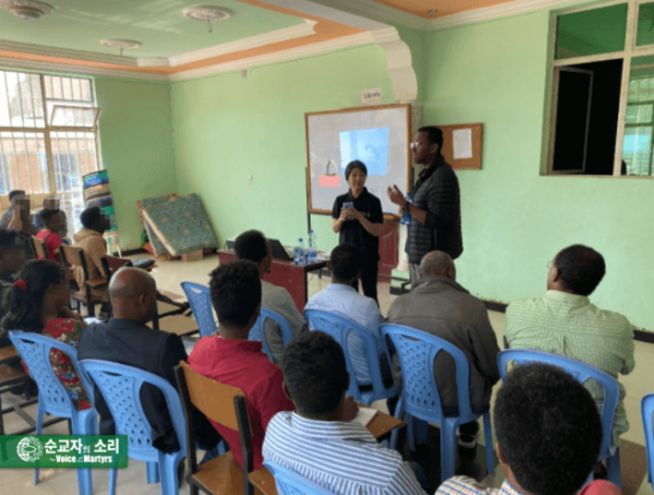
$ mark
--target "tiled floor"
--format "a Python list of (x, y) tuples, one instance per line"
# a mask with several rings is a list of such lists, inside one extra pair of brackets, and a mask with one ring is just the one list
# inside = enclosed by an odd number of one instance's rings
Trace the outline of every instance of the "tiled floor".
[[(636, 342), (636, 370), (630, 375), (621, 379), (627, 390), (625, 404), (632, 427), (623, 438), (643, 445), (643, 434), (640, 416), (640, 398), (652, 390), (649, 363), (654, 362), (654, 345)], [(29, 470), (4, 470), (0, 476), (0, 492), (7, 494), (65, 494), (77, 492), (76, 477), (74, 470), (51, 470), (43, 471), (41, 484), (32, 486), (33, 471)], [(210, 257), (200, 261), (184, 263), (180, 261), (164, 262), (157, 261), (158, 266), (153, 272), (160, 289), (181, 293), (180, 282), (187, 280), (207, 284), (208, 274), (218, 263), (217, 257)], [(139, 462), (130, 462), (129, 468), (120, 471), (118, 479), (118, 494), (159, 494), (159, 485), (146, 485), (144, 464)], [(505, 322), (504, 313), (490, 312), (490, 318), (500, 343), (504, 334)], [(395, 296), (389, 295), (388, 284), (380, 284), (379, 296), (382, 313), (386, 313)], [(107, 472), (97, 471), (94, 475), (95, 494), (107, 493)], [(311, 275), (309, 281), (309, 293), (314, 294), (330, 282), (328, 278), (319, 279), (316, 275)], [(21, 420), (11, 414), (5, 418), (7, 432), (14, 431), (25, 426)], [(487, 480), (492, 486), (499, 486), (502, 480), (500, 470), (496, 469), (495, 475)], [(56, 433), (66, 433), (65, 422), (47, 428), (47, 432)], [(654, 493), (645, 479), (637, 494), (641, 495)], [(183, 486), (181, 492), (186, 493), (187, 487)], [(380, 401), (376, 406), (385, 407)], [(33, 407), (27, 411), (34, 412)]]

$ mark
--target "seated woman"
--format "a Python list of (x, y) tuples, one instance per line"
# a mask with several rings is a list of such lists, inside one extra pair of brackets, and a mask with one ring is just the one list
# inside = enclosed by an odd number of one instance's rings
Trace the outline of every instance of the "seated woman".
[[(46, 260), (35, 260), (27, 263), (18, 275), (9, 297), (9, 310), (0, 323), (3, 333), (13, 330), (19, 330), (39, 333), (77, 347), (79, 343), (80, 334), (85, 325), (80, 315), (71, 311), (68, 305), (70, 300), (69, 283), (65, 270), (59, 264)], [(90, 403), (84, 392), (74, 367), (68, 357), (58, 350), (53, 349), (50, 354), (50, 361), (57, 376), (65, 387), (77, 408), (82, 409), (90, 407)]]

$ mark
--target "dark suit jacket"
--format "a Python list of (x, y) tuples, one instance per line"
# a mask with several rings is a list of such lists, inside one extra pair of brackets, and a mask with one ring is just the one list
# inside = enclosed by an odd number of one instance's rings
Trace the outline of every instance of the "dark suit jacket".
[[(78, 359), (99, 359), (133, 366), (161, 376), (175, 386), (174, 367), (182, 360), (187, 360), (187, 355), (180, 338), (173, 334), (151, 329), (135, 320), (112, 319), (105, 323), (97, 324), (89, 327), (82, 332), (78, 353)], [(144, 411), (153, 429), (153, 445), (160, 450), (167, 452), (178, 450), (179, 446), (163, 395), (153, 387), (145, 385), (141, 391), (141, 399)], [(196, 411), (193, 422), (198, 442), (202, 448), (212, 448), (221, 438), (203, 415)], [(113, 434), (115, 430), (113, 419), (103, 398), (96, 389), (96, 407), (101, 417), (100, 434)]]

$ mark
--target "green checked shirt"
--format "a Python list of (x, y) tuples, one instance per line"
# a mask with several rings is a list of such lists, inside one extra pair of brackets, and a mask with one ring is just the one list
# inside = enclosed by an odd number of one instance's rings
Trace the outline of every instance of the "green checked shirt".
[[(526, 348), (548, 352), (579, 360), (604, 371), (617, 379), (619, 374), (629, 374), (635, 366), (634, 355), (633, 327), (626, 318), (618, 313), (601, 309), (592, 304), (587, 297), (549, 289), (542, 298), (511, 302), (506, 311), (506, 339), (511, 348)], [(618, 436), (629, 429), (629, 425), (624, 407), (621, 400), (615, 417), (613, 445), (617, 445)], [(590, 382), (588, 388), (595, 399), (601, 402), (602, 396), (599, 385)], [(624, 388), (620, 383), (621, 397), (624, 397)]]

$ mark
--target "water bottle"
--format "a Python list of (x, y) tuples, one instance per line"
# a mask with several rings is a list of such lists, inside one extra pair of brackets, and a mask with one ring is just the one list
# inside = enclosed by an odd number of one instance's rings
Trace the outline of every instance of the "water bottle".
[[(409, 225), (411, 221), (411, 214), (407, 211), (405, 211), (402, 216), (400, 222), (400, 223), (405, 225)], [(407, 193), (405, 197), (406, 201), (410, 203), (412, 202), (412, 195), (411, 193)]]
[(309, 232), (308, 238), (307, 259), (307, 263), (310, 264), (315, 262), (317, 257), (317, 251), (315, 243), (315, 235), (312, 229)]
[(305, 251), (304, 247), (304, 243), (302, 238), (300, 238), (299, 237), (297, 246), (294, 249), (294, 262), (296, 265), (300, 265), (304, 264)]

